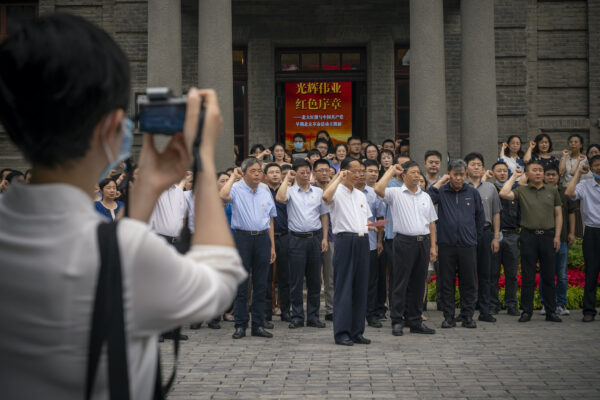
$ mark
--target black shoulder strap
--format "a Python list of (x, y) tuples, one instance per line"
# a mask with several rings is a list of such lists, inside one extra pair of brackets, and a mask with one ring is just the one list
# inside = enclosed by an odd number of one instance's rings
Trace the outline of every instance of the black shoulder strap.
[(122, 274), (116, 230), (117, 223), (101, 223), (98, 227), (99, 250), (101, 260), (93, 309), (89, 343), (86, 384), (86, 399), (90, 399), (101, 354), (104, 343), (107, 342), (109, 391), (111, 400), (126, 400), (130, 399), (125, 331), (123, 299)]

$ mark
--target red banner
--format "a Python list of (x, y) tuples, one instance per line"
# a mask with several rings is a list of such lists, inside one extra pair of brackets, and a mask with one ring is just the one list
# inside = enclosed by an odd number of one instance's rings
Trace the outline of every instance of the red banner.
[(307, 138), (307, 149), (313, 148), (317, 133), (322, 130), (327, 131), (334, 145), (339, 142), (346, 142), (352, 133), (352, 82), (295, 82), (285, 84), (285, 144), (287, 149), (293, 150), (293, 136), (297, 133), (301, 133)]

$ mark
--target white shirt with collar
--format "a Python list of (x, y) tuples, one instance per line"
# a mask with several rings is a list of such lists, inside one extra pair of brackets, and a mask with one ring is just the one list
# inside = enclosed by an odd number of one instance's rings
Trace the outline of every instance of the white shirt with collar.
[[(95, 209), (89, 196), (78, 188), (63, 184), (25, 185), (15, 184), (0, 199), (0, 251), (1, 257), (0, 292), (0, 371), (0, 385), (5, 398), (40, 399), (74, 399), (83, 397), (86, 379), (87, 349), (90, 332), (91, 315), (100, 261), (96, 226), (105, 220)], [(193, 246), (186, 255), (181, 255), (163, 239), (156, 235), (147, 224), (124, 217), (118, 224), (117, 234), (123, 274), (124, 306), (130, 387), (132, 398), (150, 400), (153, 396), (158, 334), (184, 324), (211, 319), (229, 307), (239, 284), (247, 277), (236, 248), (220, 246)], [(108, 399), (105, 357), (101, 357), (93, 399)]]
[(433, 204), (429, 195), (417, 187), (417, 192), (413, 194), (406, 185), (399, 187), (386, 188), (383, 200), (385, 203), (390, 205), (394, 232), (404, 235), (411, 236), (415, 236), (426, 235), (430, 233), (429, 224), (437, 220), (437, 215)]
[(150, 219), (150, 225), (154, 231), (162, 235), (174, 237), (178, 237), (183, 226), (183, 222), (186, 216), (187, 206), (186, 197), (181, 187), (174, 185), (162, 193), (157, 202)]
[(357, 189), (350, 190), (344, 185), (340, 183), (337, 188), (330, 205), (329, 206), (332, 224), (332, 230), (333, 234), (337, 234), (341, 232), (348, 232), (368, 234), (368, 220), (372, 215), (372, 213), (364, 193)]
[(328, 213), (329, 209), (322, 198), (323, 190), (318, 187), (310, 185), (306, 192), (296, 184), (287, 188), (286, 195), (288, 199), (286, 203), (287, 205), (288, 229), (294, 232), (312, 232), (322, 228), (320, 216)]
[(587, 179), (577, 183), (575, 190), (575, 195), (572, 199), (577, 200), (581, 199), (581, 209), (583, 216), (585, 226), (596, 228), (600, 228), (600, 184), (594, 179)]

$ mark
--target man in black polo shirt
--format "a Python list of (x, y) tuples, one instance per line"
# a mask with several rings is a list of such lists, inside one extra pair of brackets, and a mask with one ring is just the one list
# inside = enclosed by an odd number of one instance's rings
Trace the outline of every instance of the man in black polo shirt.
[[(265, 167), (266, 182), (269, 188), (276, 206), (277, 215), (274, 219), (274, 230), (276, 258), (276, 273), (280, 300), (281, 320), (290, 322), (290, 289), (289, 276), (287, 224), (287, 207), (285, 203), (277, 202), (275, 199), (277, 191), (281, 184), (282, 178), (281, 167), (275, 163), (269, 163)], [(270, 322), (272, 318), (272, 292), (271, 288), (273, 277), (273, 272), (275, 264), (271, 264), (268, 281), (266, 300), (265, 319)]]
[[(492, 313), (496, 314), (500, 311), (499, 292), (499, 280), (501, 268), (504, 265), (505, 281), (505, 302), (508, 315), (516, 316), (520, 315), (517, 309), (517, 286), (518, 256), (519, 252), (518, 243), (519, 236), (518, 231), (520, 224), (520, 208), (519, 203), (515, 200), (508, 200), (500, 198), (502, 207), (500, 215), (501, 223), (501, 235), (500, 248), (499, 252), (493, 254), (491, 276), (491, 304), (493, 308)], [(495, 186), (498, 193), (508, 180), (508, 166), (502, 161), (498, 161), (492, 167), (492, 172), (495, 178), (490, 180)]]
[(521, 170), (516, 170), (500, 191), (500, 196), (508, 201), (516, 200), (520, 203), (521, 211), (521, 224), (522, 230), (520, 236), (521, 264), (522, 272), (521, 301), (522, 312), (519, 322), (525, 322), (530, 321), (533, 311), (534, 284), (537, 264), (539, 260), (543, 291), (545, 298), (546, 320), (556, 322), (562, 321), (556, 313), (555, 284), (555, 265), (556, 253), (560, 248), (560, 235), (562, 227), (562, 217), (561, 200), (558, 190), (554, 187), (544, 184), (544, 170), (540, 162), (532, 161), (527, 166), (528, 186), (520, 186), (513, 190), (512, 188), (517, 178), (523, 174)]
[(475, 278), (476, 274), (478, 237), (482, 236), (485, 220), (485, 216), (482, 201), (479, 193), (474, 187), (465, 184), (466, 170), (466, 163), (461, 160), (452, 160), (448, 166), (448, 174), (427, 190), (432, 200), (434, 205), (438, 205), (438, 231), (439, 265), (438, 289), (441, 295), (441, 300), (444, 316), (442, 328), (456, 327), (454, 297), (456, 271), (458, 267), (461, 304), (462, 327), (477, 328), (473, 317), (477, 293)]

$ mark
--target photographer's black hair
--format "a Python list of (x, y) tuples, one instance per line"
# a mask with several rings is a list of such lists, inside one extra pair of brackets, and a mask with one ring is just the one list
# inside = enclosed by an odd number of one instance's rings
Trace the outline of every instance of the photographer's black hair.
[(0, 45), (0, 119), (12, 141), (17, 145), (27, 159), (35, 165), (54, 167), (85, 155), (89, 148), (94, 128), (105, 115), (115, 109), (128, 110), (130, 87), (129, 65), (126, 55), (108, 34), (95, 25), (80, 17), (64, 14), (52, 14), (24, 23)]
[(309, 162), (305, 160), (299, 159), (297, 160), (295, 160), (293, 164), (293, 170), (296, 171), (301, 167), (308, 167), (311, 171), (312, 169), (312, 168)]
[(0, 171), (0, 180), (3, 179), (4, 176), (6, 172), (9, 172), (5, 175), (9, 175), (7, 174), (13, 171), (12, 170), (11, 168), (5, 168), (1, 170)]

